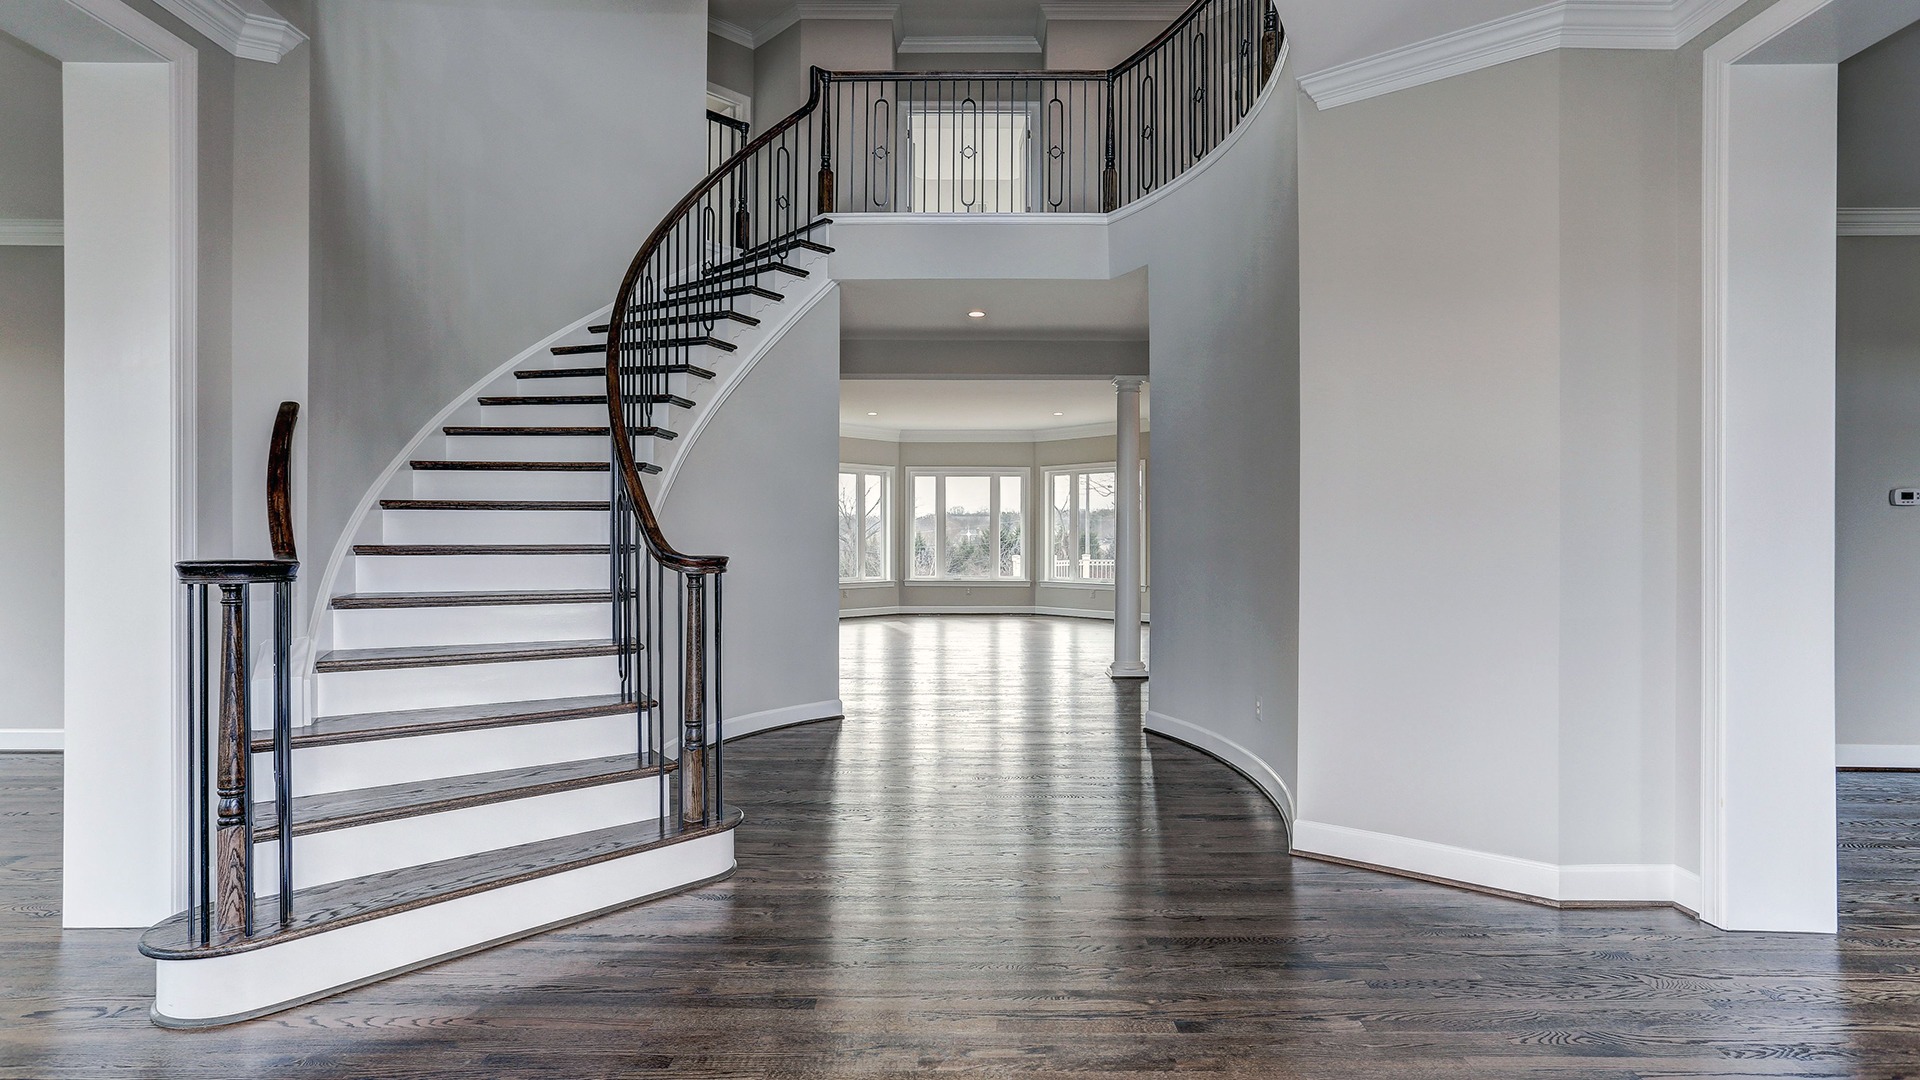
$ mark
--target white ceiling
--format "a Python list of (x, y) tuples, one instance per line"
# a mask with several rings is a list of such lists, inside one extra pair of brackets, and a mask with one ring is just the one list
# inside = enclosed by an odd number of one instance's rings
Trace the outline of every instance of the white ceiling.
[[(971, 338), (1147, 340), (1147, 280), (1143, 270), (1109, 281), (1064, 280), (860, 280), (840, 283), (842, 335), (859, 338)], [(985, 319), (969, 319), (968, 310), (986, 310)]]
[[(1296, 72), (1304, 75), (1541, 6), (1546, 0), (1277, 0), (1278, 10), (1292, 42)], [(896, 31), (905, 36), (1032, 35), (1042, 27), (1041, 0), (844, 0), (833, 7), (899, 7)], [(794, 0), (710, 0), (711, 16), (752, 32), (795, 8)], [(1647, 0), (1588, 0), (1589, 4), (1644, 8)], [(1163, 8), (1165, 0), (1113, 0), (1116, 5), (1134, 3), (1153, 8)]]
[[(878, 428), (905, 433), (936, 431), (967, 431), (1011, 434), (1096, 425), (1113, 426), (1116, 406), (1114, 386), (1108, 381), (858, 380), (841, 382), (841, 424), (858, 428)], [(1142, 410), (1145, 417), (1150, 393), (1142, 392)]]

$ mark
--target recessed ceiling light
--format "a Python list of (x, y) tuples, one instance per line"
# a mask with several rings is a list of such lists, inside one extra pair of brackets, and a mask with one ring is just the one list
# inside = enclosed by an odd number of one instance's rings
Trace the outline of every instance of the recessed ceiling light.
[(977, 309), (973, 309), (967, 313), (969, 318), (976, 319), (981, 319), (985, 318), (987, 313), (983, 310)]
[(871, 411), (866, 414), (870, 417), (876, 417), (880, 414)]
[(1053, 416), (1058, 417), (1063, 417), (1065, 413), (1057, 411), (1053, 413)]

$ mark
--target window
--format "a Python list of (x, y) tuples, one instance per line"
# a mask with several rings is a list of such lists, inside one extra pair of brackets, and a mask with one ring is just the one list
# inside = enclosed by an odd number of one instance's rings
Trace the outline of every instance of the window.
[(1025, 471), (957, 471), (911, 472), (912, 523), (908, 575), (920, 581), (994, 581), (1021, 582), (1026, 580), (1025, 551)]
[(839, 477), (838, 506), (840, 579), (842, 583), (882, 582), (891, 581), (888, 553), (890, 470), (843, 465)]
[[(1112, 584), (1115, 578), (1117, 510), (1117, 473), (1112, 465), (1094, 465), (1047, 471), (1047, 548), (1046, 581)], [(1144, 475), (1141, 491), (1144, 522)]]
[(955, 108), (910, 110), (907, 115), (907, 136), (910, 148), (909, 211), (936, 212), (1023, 213), (1031, 208), (1027, 162), (1030, 151), (1031, 114), (1023, 108), (965, 106)]

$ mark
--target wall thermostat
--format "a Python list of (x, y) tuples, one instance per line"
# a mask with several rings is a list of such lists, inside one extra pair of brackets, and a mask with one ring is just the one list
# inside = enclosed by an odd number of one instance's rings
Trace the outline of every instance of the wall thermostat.
[(1902, 507), (1920, 506), (1920, 488), (1895, 488), (1890, 495), (1890, 501), (1892, 505)]

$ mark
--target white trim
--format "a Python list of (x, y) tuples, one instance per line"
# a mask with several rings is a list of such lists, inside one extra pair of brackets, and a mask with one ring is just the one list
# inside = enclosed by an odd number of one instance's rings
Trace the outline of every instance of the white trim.
[(45, 729), (0, 729), (0, 752), (61, 752), (64, 748), (64, 730), (57, 728)]
[(922, 35), (902, 37), (895, 52), (902, 54), (1041, 54), (1043, 50), (1039, 40), (1032, 35), (976, 36), (955, 35), (949, 36)]
[(756, 48), (755, 36), (752, 31), (722, 19), (710, 16), (708, 22), (708, 29), (710, 34), (750, 49)]
[[(949, 605), (889, 605), (863, 608), (843, 608), (839, 614), (840, 619), (875, 617), (973, 615), (1039, 616), (1086, 619), (1113, 622), (1113, 613), (1105, 610), (1032, 605), (953, 606)], [(1151, 622), (1150, 614), (1143, 614), (1143, 622)]]
[[(898, 486), (898, 466), (849, 463), (844, 461), (839, 464), (838, 474), (880, 478), (882, 482), (881, 506), (883, 525), (881, 544), (882, 550), (882, 577), (875, 578), (840, 579), (840, 588), (892, 586), (898, 583), (894, 575), (895, 532), (898, 516), (895, 504)], [(856, 554), (856, 562), (860, 561), (866, 547), (864, 493), (866, 484), (858, 484), (856, 494), (860, 497), (862, 522)]]
[(0, 219), (0, 246), (62, 246), (64, 242), (64, 222), (59, 219)]
[(1696, 875), (1670, 864), (1554, 864), (1313, 821), (1299, 821), (1294, 833), (1294, 851), (1410, 872), (1414, 874), (1556, 902), (1667, 903), (1691, 909), (1699, 889)]
[(1231, 739), (1187, 721), (1149, 710), (1145, 714), (1143, 726), (1147, 732), (1160, 734), (1189, 745), (1223, 761), (1248, 777), (1277, 808), (1286, 824), (1290, 842), (1296, 850), (1301, 844), (1296, 829), (1307, 823), (1296, 823), (1296, 803), (1293, 795), (1276, 770), (1257, 754)]
[(259, 0), (155, 0), (159, 5), (236, 57), (275, 64), (307, 39), (306, 35)]
[(1836, 748), (1836, 765), (1841, 768), (1894, 769), (1920, 769), (1920, 745), (1902, 744), (1839, 744)]
[(727, 741), (797, 725), (844, 716), (845, 708), (840, 698), (807, 704), (786, 707), (726, 718), (724, 725)]
[(752, 117), (752, 102), (750, 96), (709, 81), (707, 85), (707, 92), (709, 96), (721, 99), (733, 106), (737, 114), (734, 118), (750, 124)]
[(1320, 109), (1329, 109), (1562, 48), (1660, 50), (1675, 50), (1738, 8), (1744, 0), (1558, 0), (1532, 9), (1319, 71), (1300, 79), (1300, 85)]
[(1869, 208), (1840, 208), (1838, 220), (1838, 232), (1840, 236), (1920, 236), (1920, 208), (1873, 207)]
[[(841, 437), (906, 444), (949, 443), (1009, 444), (1051, 442), (1116, 436), (1116, 425), (1113, 421), (1056, 428), (1027, 430), (936, 429), (907, 430), (843, 423), (840, 429)], [(1143, 433), (1151, 430), (1143, 425)]]
[(1157, 3), (1115, 3), (1098, 0), (1066, 0), (1066, 2), (1047, 2), (1040, 5), (1045, 21), (1148, 21), (1170, 23), (1184, 13), (1189, 4), (1179, 2)]

